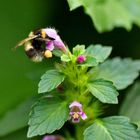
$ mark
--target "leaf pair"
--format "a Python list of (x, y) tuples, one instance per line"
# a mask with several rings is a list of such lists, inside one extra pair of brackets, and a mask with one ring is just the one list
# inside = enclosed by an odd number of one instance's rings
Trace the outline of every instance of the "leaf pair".
[(129, 58), (122, 59), (118, 57), (108, 60), (102, 64), (97, 67), (92, 69), (90, 72), (92, 76), (91, 80), (92, 79), (98, 79), (102, 78), (113, 82), (113, 83), (118, 90), (120, 90), (124, 89), (134, 82), (134, 80), (138, 77), (140, 69), (140, 60), (133, 60)]
[(85, 130), (84, 135), (84, 140), (116, 140), (138, 140), (140, 139), (140, 135), (138, 133), (135, 126), (129, 122), (131, 121), (126, 117), (120, 116), (114, 116), (112, 117), (108, 117), (100, 120), (96, 120), (93, 125), (92, 125)]
[[(108, 60), (104, 63), (99, 65), (98, 67), (91, 69), (90, 73), (91, 75), (90, 80), (91, 78), (91, 82), (88, 85), (89, 91), (97, 98), (102, 102), (105, 103), (116, 103), (118, 102), (117, 98), (118, 94), (116, 90), (116, 87), (118, 90), (123, 89), (124, 89), (134, 82), (134, 80), (138, 77), (140, 68), (140, 61), (138, 60), (132, 61), (131, 59), (127, 58), (125, 59), (115, 58), (111, 60)], [(106, 80), (103, 80), (104, 79)]]

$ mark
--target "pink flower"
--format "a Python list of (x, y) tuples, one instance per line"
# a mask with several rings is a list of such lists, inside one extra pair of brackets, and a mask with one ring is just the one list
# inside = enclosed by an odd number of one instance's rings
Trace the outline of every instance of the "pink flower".
[(65, 52), (66, 52), (66, 48), (65, 45), (58, 34), (57, 33), (55, 29), (50, 28), (46, 28), (45, 30), (47, 35), (51, 38), (53, 39), (49, 41), (46, 43), (46, 48), (51, 51), (56, 47), (59, 49), (60, 49)]
[(79, 55), (77, 58), (77, 63), (83, 63), (86, 59), (87, 58), (83, 55)]
[(42, 139), (45, 140), (64, 140), (64, 138), (58, 135), (47, 135)]
[(82, 108), (82, 106), (79, 102), (75, 101), (73, 102), (69, 105), (70, 111), (69, 115), (70, 113), (70, 120), (71, 118), (73, 123), (78, 123), (80, 120), (81, 117), (83, 120), (87, 119), (87, 117)]

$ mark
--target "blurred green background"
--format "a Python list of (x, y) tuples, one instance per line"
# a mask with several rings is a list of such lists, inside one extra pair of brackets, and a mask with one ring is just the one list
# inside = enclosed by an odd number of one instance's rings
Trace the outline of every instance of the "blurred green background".
[[(77, 44), (86, 44), (86, 45), (99, 43), (105, 45), (113, 45), (113, 52), (111, 57), (117, 56), (126, 57), (131, 57), (135, 59), (140, 59), (140, 28), (133, 26), (133, 29), (129, 32), (122, 28), (118, 28), (113, 30), (112, 32), (108, 32), (100, 34), (95, 29), (89, 16), (88, 16), (83, 12), (83, 8), (81, 7), (71, 12), (70, 11), (66, 0), (58, 0), (60, 1), (52, 0), (20, 0), (5, 1), (1, 0), (0, 9), (0, 80), (0, 117), (3, 117), (7, 111), (16, 107), (16, 105), (20, 103), (29, 97), (37, 94), (37, 85), (40, 77), (44, 72), (48, 66), (48, 63), (52, 62), (37, 64), (33, 63), (25, 56), (24, 51), (22, 47), (14, 51), (12, 49), (19, 41), (26, 37), (30, 31), (37, 28), (48, 27), (54, 27), (59, 30), (59, 33), (62, 39), (71, 47), (73, 47)], [(26, 129), (22, 130), (14, 133), (4, 137), (0, 138), (0, 140), (26, 140)]]

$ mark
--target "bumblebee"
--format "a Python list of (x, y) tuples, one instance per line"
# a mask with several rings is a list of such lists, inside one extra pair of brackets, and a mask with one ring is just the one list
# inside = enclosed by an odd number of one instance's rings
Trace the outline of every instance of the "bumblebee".
[(24, 50), (25, 48), (25, 52), (29, 59), (30, 59), (35, 62), (41, 62), (44, 57), (50, 58), (51, 56), (52, 58), (51, 51), (47, 50), (46, 50), (45, 46), (48, 41), (52, 41), (55, 40), (55, 39), (48, 36), (45, 30), (46, 29), (40, 29), (38, 30), (37, 30), (30, 32), (29, 36), (27, 36), (29, 37), (25, 39), (20, 42), (19, 42), (15, 48), (17, 48), (24, 45), (25, 46)]

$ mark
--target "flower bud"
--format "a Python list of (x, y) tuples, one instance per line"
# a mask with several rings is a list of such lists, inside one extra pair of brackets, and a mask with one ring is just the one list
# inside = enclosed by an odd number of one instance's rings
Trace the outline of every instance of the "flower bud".
[(83, 63), (86, 59), (87, 58), (83, 55), (79, 55), (77, 58), (77, 63)]

